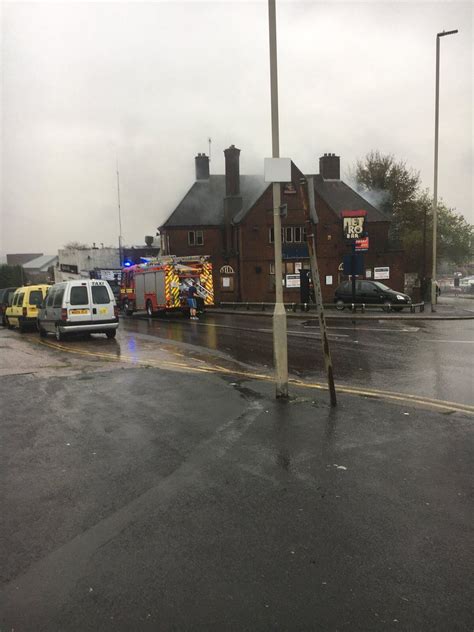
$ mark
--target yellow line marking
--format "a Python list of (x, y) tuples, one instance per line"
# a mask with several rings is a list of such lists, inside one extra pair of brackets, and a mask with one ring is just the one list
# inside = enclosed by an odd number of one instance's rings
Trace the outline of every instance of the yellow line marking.
[[(116, 362), (124, 362), (144, 366), (151, 366), (159, 368), (181, 368), (192, 372), (213, 373), (241, 376), (247, 379), (253, 379), (265, 381), (273, 381), (273, 376), (269, 375), (228, 368), (217, 365), (213, 367), (197, 367), (187, 363), (167, 360), (138, 359), (131, 356), (122, 355), (118, 356), (114, 354), (99, 352), (92, 352), (81, 349), (75, 349), (58, 344), (41, 340), (38, 344), (68, 353), (94, 357)], [(474, 415), (474, 406), (408, 394), (374, 389), (366, 389), (337, 385), (337, 391), (348, 394), (386, 399), (422, 405), (448, 411), (460, 412)], [(290, 377), (289, 382), (299, 387), (320, 390), (328, 390), (327, 384), (317, 382), (309, 383)]]

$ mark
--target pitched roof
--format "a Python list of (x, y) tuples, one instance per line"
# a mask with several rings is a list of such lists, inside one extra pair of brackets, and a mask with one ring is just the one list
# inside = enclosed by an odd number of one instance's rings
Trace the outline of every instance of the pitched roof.
[(27, 262), (23, 264), (23, 268), (28, 269), (46, 271), (50, 266), (55, 264), (58, 257), (57, 255), (43, 255)]
[[(224, 218), (225, 175), (211, 175), (208, 180), (199, 180), (195, 182), (170, 216), (162, 226), (164, 228), (174, 226), (214, 226), (224, 224)], [(270, 185), (264, 181), (263, 175), (240, 175), (240, 192), (242, 199), (242, 208), (233, 218), (236, 223), (241, 219)]]
[(342, 210), (359, 210), (363, 209), (367, 211), (367, 220), (371, 222), (380, 221), (390, 221), (386, 214), (376, 208), (358, 193), (341, 180), (324, 180), (320, 174), (313, 176), (315, 191), (339, 217)]
[[(172, 227), (201, 226), (221, 226), (224, 221), (225, 175), (211, 175), (208, 180), (196, 180), (184, 197), (170, 216), (160, 228)], [(341, 210), (353, 210), (366, 209), (368, 221), (390, 221), (386, 214), (376, 208), (358, 193), (341, 180), (324, 180), (320, 174), (306, 176), (309, 181), (314, 180), (314, 190), (328, 205), (339, 218)], [(249, 211), (270, 185), (264, 181), (263, 175), (240, 175), (240, 189), (242, 200), (242, 208), (234, 214), (232, 220), (235, 225), (243, 220)], [(317, 221), (313, 206), (313, 200), (310, 200), (313, 220)]]

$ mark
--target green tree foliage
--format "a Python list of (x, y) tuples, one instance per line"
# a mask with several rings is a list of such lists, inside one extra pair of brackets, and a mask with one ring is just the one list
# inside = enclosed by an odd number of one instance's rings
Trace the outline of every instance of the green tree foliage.
[(18, 287), (26, 283), (27, 279), (25, 272), (20, 265), (12, 265), (2, 264), (0, 267), (0, 288), (11, 287)]
[(412, 202), (415, 198), (420, 185), (420, 178), (419, 173), (406, 167), (406, 163), (402, 161), (396, 161), (394, 155), (384, 155), (377, 151), (371, 151), (361, 160), (356, 161), (355, 178), (361, 190), (376, 192), (380, 194), (382, 210), (395, 216), (402, 213), (406, 204)]
[[(350, 175), (355, 179), (359, 191), (369, 199), (373, 204), (390, 215), (392, 222), (390, 235), (405, 249), (410, 266), (422, 273), (428, 272), (431, 266), (430, 255), (432, 247), (432, 199), (428, 190), (421, 190), (419, 173), (407, 167), (405, 162), (396, 160), (393, 155), (385, 155), (377, 151), (371, 151), (363, 159), (358, 160)], [(464, 217), (441, 201), (438, 204), (438, 258), (460, 265), (470, 258), (470, 245), (474, 237), (474, 227), (466, 221)]]

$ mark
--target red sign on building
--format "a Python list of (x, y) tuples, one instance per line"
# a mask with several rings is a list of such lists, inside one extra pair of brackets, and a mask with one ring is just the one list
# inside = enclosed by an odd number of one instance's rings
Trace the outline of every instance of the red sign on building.
[(369, 238), (368, 236), (363, 238), (355, 240), (355, 251), (358, 252), (363, 252), (368, 251), (369, 247)]

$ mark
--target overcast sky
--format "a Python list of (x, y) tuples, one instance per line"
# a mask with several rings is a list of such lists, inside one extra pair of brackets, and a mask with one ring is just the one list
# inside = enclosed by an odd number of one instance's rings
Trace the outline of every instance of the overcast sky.
[[(2, 169), (0, 253), (35, 252), (54, 253), (70, 240), (116, 246), (118, 238), (116, 158), (119, 164), (124, 243), (139, 244), (167, 218), (194, 180), (194, 155), (208, 151), (208, 137), (212, 138), (211, 173), (224, 173), (223, 149), (233, 143), (241, 149), (241, 174), (262, 173), (264, 157), (271, 155), (271, 138), (267, 1), (260, 2), (2, 2)], [(437, 32), (459, 28), (459, 34), (441, 39), (441, 63), (439, 196), (473, 222), (473, 6), (472, 2), (284, 2), (277, 0), (281, 156), (289, 156), (306, 174), (318, 172), (318, 157), (326, 151), (341, 155), (342, 172), (373, 148), (394, 155), (421, 172), (423, 184), (433, 189), (435, 38)]]

